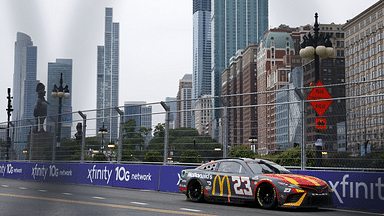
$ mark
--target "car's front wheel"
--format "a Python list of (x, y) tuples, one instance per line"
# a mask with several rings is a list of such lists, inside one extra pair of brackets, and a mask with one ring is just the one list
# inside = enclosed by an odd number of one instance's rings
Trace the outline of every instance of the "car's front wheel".
[(198, 180), (192, 180), (188, 185), (187, 194), (190, 199), (191, 200), (195, 202), (202, 202), (204, 197), (203, 198), (204, 194), (203, 187), (200, 181)]
[(257, 189), (257, 200), (259, 204), (262, 208), (268, 209), (272, 209), (276, 207), (277, 203), (277, 199), (276, 192), (275, 188), (270, 184), (268, 183), (262, 183)]

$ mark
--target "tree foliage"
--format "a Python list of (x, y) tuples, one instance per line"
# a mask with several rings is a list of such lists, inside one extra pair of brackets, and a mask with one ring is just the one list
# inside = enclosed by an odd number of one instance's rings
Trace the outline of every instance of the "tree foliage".
[(188, 149), (181, 154), (179, 162), (184, 163), (201, 163), (202, 161), (201, 156), (197, 150), (189, 149)]
[(156, 151), (148, 151), (145, 156), (144, 159), (145, 162), (162, 162), (163, 160), (163, 158), (160, 152)]
[[(195, 128), (179, 128), (175, 129), (169, 129), (169, 140), (168, 151), (173, 154), (172, 158), (176, 161), (179, 161), (184, 151), (189, 150), (196, 150), (199, 154), (201, 158), (200, 162), (203, 160), (208, 161), (214, 159), (220, 158), (222, 153), (214, 151), (215, 148), (221, 148), (221, 144), (218, 143), (213, 139), (209, 136), (204, 136), (200, 135)], [(154, 130), (154, 137), (149, 143), (146, 150), (151, 151), (159, 151), (163, 156), (164, 148), (164, 141), (165, 131), (164, 124), (158, 124)]]
[(240, 145), (238, 146), (232, 147), (228, 155), (228, 157), (233, 158), (254, 158), (255, 154), (248, 146), (244, 145)]

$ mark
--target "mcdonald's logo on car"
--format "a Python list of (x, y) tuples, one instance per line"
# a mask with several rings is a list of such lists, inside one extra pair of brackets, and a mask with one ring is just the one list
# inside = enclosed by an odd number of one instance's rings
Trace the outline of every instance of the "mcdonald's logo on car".
[(220, 188), (220, 196), (224, 195), (223, 194), (224, 188), (224, 183), (225, 179), (227, 180), (228, 194), (228, 196), (231, 196), (230, 182), (228, 177), (227, 175), (223, 176), (222, 180), (220, 176), (221, 175), (216, 175), (213, 182), (213, 186), (212, 195), (215, 195), (216, 189), (216, 180), (218, 177), (218, 180)]

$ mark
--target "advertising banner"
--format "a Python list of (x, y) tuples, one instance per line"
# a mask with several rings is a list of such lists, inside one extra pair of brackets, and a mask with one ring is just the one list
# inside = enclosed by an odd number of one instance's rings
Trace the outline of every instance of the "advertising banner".
[(114, 164), (77, 164), (77, 183), (80, 184), (98, 185), (107, 186), (113, 186), (114, 173), (113, 173), (115, 166)]
[(184, 168), (185, 167), (177, 166), (161, 166), (160, 185), (159, 189), (160, 191), (173, 192), (179, 192), (179, 185), (181, 178), (181, 172)]
[(117, 187), (132, 188), (142, 189), (153, 190), (157, 191), (159, 184), (160, 166), (150, 165), (128, 165), (116, 164), (114, 171), (113, 186)]
[(381, 204), (384, 203), (384, 173), (376, 173), (354, 172), (325, 171), (303, 171), (295, 171), (295, 173), (306, 175), (314, 176), (326, 181), (334, 193), (333, 198), (334, 204), (338, 207), (346, 208), (363, 209), (369, 209), (384, 212), (384, 205)]
[(24, 179), (25, 169), (25, 163), (11, 162), (0, 162), (0, 178), (22, 179)]

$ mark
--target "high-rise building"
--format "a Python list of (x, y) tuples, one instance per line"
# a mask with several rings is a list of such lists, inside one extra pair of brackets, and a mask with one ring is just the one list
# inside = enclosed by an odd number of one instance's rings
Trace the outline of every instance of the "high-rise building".
[(13, 107), (12, 120), (14, 123), (16, 128), (14, 138), (14, 143), (27, 143), (27, 136), (30, 130), (29, 127), (23, 127), (31, 124), (24, 119), (30, 119), (34, 118), (33, 114), (34, 106), (37, 100), (36, 86), (40, 82), (36, 80), (37, 68), (37, 47), (33, 45), (31, 38), (26, 34), (17, 31), (17, 39), (15, 43), (14, 75), (13, 84), (13, 90), (11, 93), (13, 96)]
[[(335, 51), (331, 58), (323, 59), (320, 58), (319, 67), (319, 81), (321, 81), (323, 85), (334, 85), (326, 88), (332, 98), (340, 98), (345, 97), (345, 85), (336, 85), (345, 82), (344, 34), (343, 25), (332, 23), (330, 24), (319, 24), (319, 31), (329, 37)], [(322, 118), (326, 119), (327, 129), (320, 133), (316, 130), (315, 123), (317, 115), (312, 105), (307, 103), (305, 110), (307, 122), (306, 130), (307, 146), (308, 147), (316, 148), (315, 144), (317, 140), (322, 139), (322, 149), (328, 151), (334, 151), (338, 149), (337, 136), (337, 123), (341, 122), (345, 122), (345, 112), (346, 114), (345, 100), (334, 100), (327, 109)], [(315, 62), (305, 59), (303, 63), (303, 76), (304, 78), (303, 83), (304, 87), (308, 87), (312, 83), (316, 85), (315, 80)], [(306, 95), (310, 94), (311, 89), (305, 89), (303, 93)]]
[(193, 3), (193, 69), (192, 92), (192, 98), (197, 99), (204, 95), (211, 95), (211, 0), (194, 0)]
[(177, 104), (177, 98), (175, 97), (166, 97), (165, 101), (167, 106), (171, 107), (170, 108), (170, 116), (169, 114), (170, 122), (170, 129), (174, 129), (175, 127), (176, 116)]
[(191, 127), (192, 123), (192, 104), (191, 100), (192, 96), (192, 74), (185, 74), (183, 78), (179, 81), (179, 90), (177, 96), (177, 111), (176, 124), (176, 128), (185, 127)]
[[(126, 101), (124, 104), (124, 122), (129, 121), (127, 120), (132, 119), (134, 120), (136, 125), (135, 130), (137, 132), (139, 131), (140, 127), (148, 128), (152, 128), (152, 106), (147, 106), (145, 101)], [(150, 140), (152, 136), (150, 132), (146, 137), (146, 141)]]
[[(268, 29), (268, 0), (212, 0), (211, 21), (212, 54), (211, 77), (212, 81), (211, 94), (216, 97), (221, 95), (221, 73), (230, 63), (230, 58), (235, 55), (238, 50), (243, 49), (251, 43), (258, 43)], [(219, 139), (219, 118), (222, 116), (220, 110), (213, 110), (213, 116), (212, 129), (213, 137)], [(217, 108), (221, 106), (218, 98), (213, 99), (213, 107)]]
[(258, 104), (264, 104), (269, 106), (261, 106), (257, 107), (258, 121), (258, 154), (265, 155), (276, 150), (276, 106), (274, 105), (276, 102), (276, 95), (274, 91), (288, 85), (288, 75), (291, 70), (291, 64), (287, 61), (287, 57), (294, 55), (295, 52), (294, 47), (294, 42), (290, 34), (285, 30), (271, 29), (265, 36), (259, 45), (257, 55), (257, 92), (264, 92), (269, 91), (268, 93), (258, 94), (257, 99)]
[(256, 91), (257, 87), (255, 82), (256, 78), (257, 68), (256, 62), (257, 56), (257, 44), (250, 44), (243, 50), (237, 51), (236, 55), (231, 58), (230, 66), (225, 69), (222, 73), (222, 96), (230, 107), (240, 107), (238, 108), (228, 109), (227, 123), (226, 126), (228, 129), (228, 142), (230, 146), (233, 146), (245, 144), (249, 144), (249, 138), (258, 136), (257, 131), (257, 127), (258, 123), (257, 118), (257, 109), (251, 105), (257, 105), (257, 98)]
[(199, 134), (204, 135), (211, 135), (211, 130), (209, 130), (211, 127), (211, 115), (212, 99), (210, 95), (204, 95), (195, 101), (195, 112), (194, 110), (195, 116), (194, 114), (195, 122), (195, 127)]
[(135, 120), (137, 130), (141, 127), (151, 128), (152, 126), (152, 106), (147, 106), (145, 101), (126, 101), (124, 104), (124, 122), (129, 121), (127, 120), (131, 119)]
[(109, 132), (107, 136), (112, 140), (116, 140), (118, 133), (118, 117), (111, 117), (116, 115), (116, 110), (112, 108), (118, 106), (119, 89), (119, 23), (113, 22), (113, 8), (105, 8), (105, 23), (104, 42), (104, 46), (97, 46), (97, 114), (96, 130), (102, 127), (103, 123)]
[[(72, 85), (72, 59), (56, 59), (56, 62), (48, 62), (48, 82), (46, 86), (46, 90), (48, 93), (45, 99), (49, 102), (48, 109), (48, 116), (52, 116), (53, 119), (58, 120), (59, 98), (52, 98), (50, 94), (53, 90), (55, 83), (58, 88), (60, 85), (61, 74), (63, 82), (62, 86), (64, 87), (68, 85), (68, 88), (71, 94), (73, 90)], [(72, 114), (68, 114), (72, 112), (72, 97), (67, 98), (69, 99), (62, 98), (61, 119), (61, 138), (65, 138), (69, 139), (74, 136), (71, 134), (72, 120)], [(54, 133), (56, 133), (55, 129), (58, 130), (53, 125), (52, 119), (49, 117), (46, 118), (47, 126), (47, 131)]]
[(384, 91), (384, 87), (382, 79), (384, 79), (384, 39), (383, 35), (384, 21), (383, 11), (384, 5), (384, 1), (378, 1), (358, 15), (349, 20), (343, 27), (345, 34), (345, 78), (348, 83), (356, 83), (356, 85), (349, 85), (346, 88), (346, 116), (347, 120), (346, 127), (347, 132), (346, 137), (347, 146), (342, 146), (344, 150), (358, 154), (362, 154), (369, 146), (379, 149), (384, 149), (384, 143), (382, 139), (384, 131), (383, 127), (384, 119), (382, 115), (384, 104), (382, 95)]

